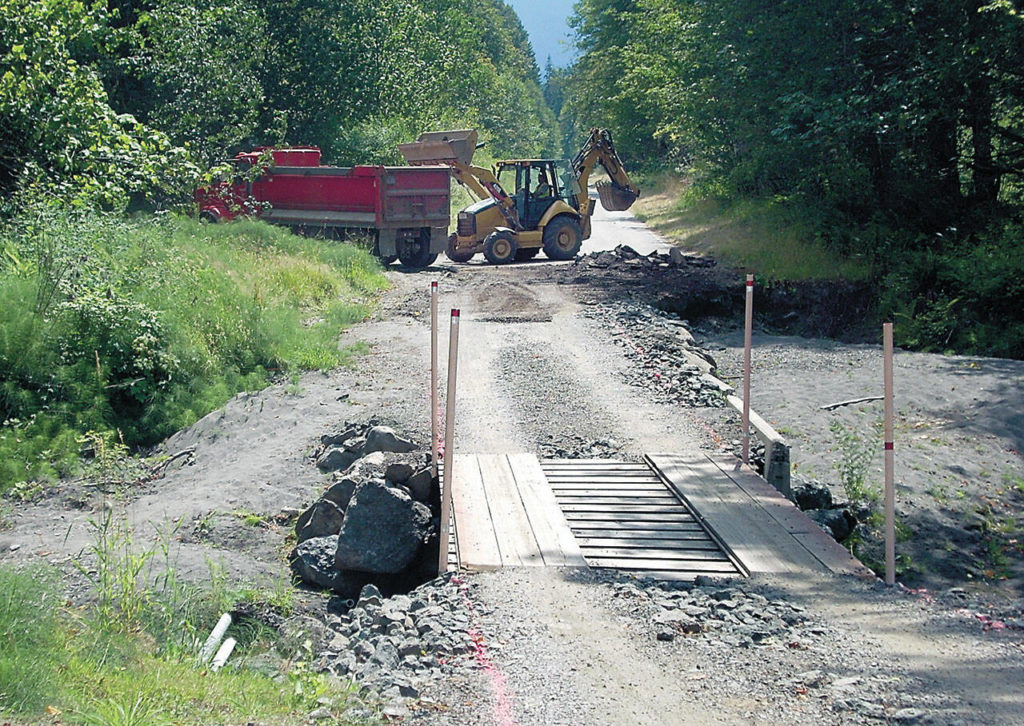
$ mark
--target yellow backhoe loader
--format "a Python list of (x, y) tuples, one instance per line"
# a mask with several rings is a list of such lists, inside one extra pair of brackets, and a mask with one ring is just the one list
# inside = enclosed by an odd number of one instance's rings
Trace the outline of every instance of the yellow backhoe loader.
[[(639, 197), (639, 190), (631, 182), (614, 148), (608, 130), (594, 129), (573, 160), (527, 159), (499, 161), (493, 169), (472, 165), (472, 159), (478, 144), (476, 130), (458, 130), (423, 133), (416, 142), (399, 145), (399, 149), (410, 165), (448, 165), (457, 181), (465, 186), (480, 200), (459, 212), (456, 231), (449, 239), (446, 254), (452, 261), (465, 262), (481, 251), (490, 263), (500, 264), (533, 258), (542, 249), (551, 260), (571, 260), (579, 251), (582, 241), (590, 237), (593, 202), (589, 197), (588, 180), (596, 164), (601, 164), (611, 180), (596, 184), (602, 206), (609, 211), (624, 211)], [(511, 194), (505, 191), (504, 181), (515, 191)]]

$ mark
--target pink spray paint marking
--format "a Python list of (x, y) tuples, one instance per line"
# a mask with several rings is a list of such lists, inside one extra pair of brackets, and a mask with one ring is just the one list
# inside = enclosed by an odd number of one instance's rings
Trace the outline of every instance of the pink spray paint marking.
[(465, 606), (474, 624), (468, 632), (474, 643), (474, 655), (482, 670), (488, 679), (488, 684), (495, 700), (494, 715), (494, 723), (498, 726), (519, 726), (513, 714), (512, 703), (513, 699), (504, 674), (490, 658), (488, 654), (484, 638), (475, 624), (478, 619), (474, 606), (468, 595), (465, 583), (460, 577), (453, 577), (452, 582), (458, 585)]

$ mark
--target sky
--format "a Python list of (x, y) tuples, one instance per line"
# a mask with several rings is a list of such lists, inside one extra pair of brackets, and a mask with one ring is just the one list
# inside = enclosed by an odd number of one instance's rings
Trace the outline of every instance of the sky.
[(571, 14), (575, 0), (504, 0), (516, 11), (529, 35), (539, 67), (542, 73), (549, 55), (554, 66), (566, 66), (571, 62), (572, 54), (568, 42), (571, 38), (567, 20)]

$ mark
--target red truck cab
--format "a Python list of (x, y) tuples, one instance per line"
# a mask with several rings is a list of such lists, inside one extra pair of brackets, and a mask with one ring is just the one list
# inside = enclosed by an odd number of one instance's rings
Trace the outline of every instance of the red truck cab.
[(322, 166), (320, 149), (313, 147), (295, 147), (280, 149), (259, 148), (237, 155), (231, 162), (234, 172), (232, 180), (197, 190), (195, 196), (201, 219), (213, 222), (231, 220), (238, 216), (253, 216), (306, 233), (335, 233), (345, 230), (366, 230), (373, 237), (377, 254), (388, 263), (397, 258), (410, 267), (427, 267), (446, 246), (450, 216), (450, 173), (448, 167)]

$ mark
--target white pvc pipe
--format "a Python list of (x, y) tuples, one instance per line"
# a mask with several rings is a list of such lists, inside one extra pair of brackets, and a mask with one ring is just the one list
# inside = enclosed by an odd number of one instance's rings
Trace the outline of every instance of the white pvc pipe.
[(230, 613), (224, 613), (220, 618), (205, 642), (200, 652), (199, 657), (201, 663), (205, 663), (209, 661), (231, 623), (232, 619)]
[(216, 671), (225, 665), (233, 650), (236, 644), (236, 640), (232, 638), (227, 638), (218, 650), (211, 665), (211, 670)]
[(894, 484), (893, 377), (893, 323), (883, 323), (883, 364), (884, 386), (884, 476), (885, 498), (885, 537), (886, 585), (895, 585), (895, 497)]
[(448, 561), (449, 529), (452, 496), (454, 459), (453, 449), (459, 329), (459, 309), (452, 309), (450, 333), (444, 446), (444, 482), (441, 501), (440, 536), (438, 567), (439, 574), (447, 571)]
[(749, 437), (750, 414), (751, 351), (752, 343), (752, 319), (754, 274), (747, 274), (746, 281), (745, 322), (744, 345), (744, 377), (742, 423), (742, 462), (749, 465), (750, 435)]
[(438, 387), (438, 281), (432, 281), (431, 286), (431, 298), (430, 302), (431, 318), (431, 405), (430, 415), (431, 421), (431, 455), (433, 470), (433, 475), (436, 479), (438, 475), (439, 434), (439, 413), (440, 415)]

